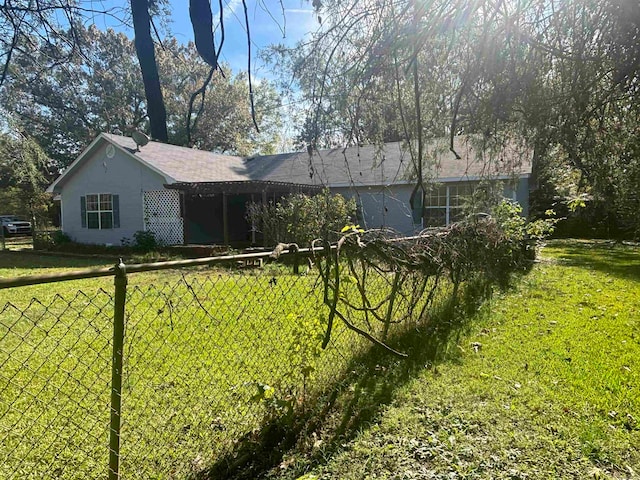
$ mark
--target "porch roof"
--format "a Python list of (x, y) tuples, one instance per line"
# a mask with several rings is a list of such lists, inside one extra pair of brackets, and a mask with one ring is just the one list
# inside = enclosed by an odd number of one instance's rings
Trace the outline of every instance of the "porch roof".
[(320, 185), (313, 185), (274, 181), (250, 180), (243, 181), (196, 182), (180, 182), (169, 184), (164, 184), (165, 188), (177, 190), (190, 194), (200, 194), (209, 195), (225, 193), (228, 194), (241, 194), (272, 193), (276, 192), (281, 193), (319, 193), (324, 187)]

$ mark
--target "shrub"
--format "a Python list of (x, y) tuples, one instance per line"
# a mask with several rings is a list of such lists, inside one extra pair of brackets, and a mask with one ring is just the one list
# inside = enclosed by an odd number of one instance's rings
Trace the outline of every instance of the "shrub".
[(72, 243), (72, 239), (65, 233), (59, 230), (49, 231), (34, 232), (33, 242), (35, 247), (33, 248), (41, 250), (49, 249), (65, 245)]
[(133, 247), (137, 250), (144, 252), (149, 252), (158, 248), (158, 243), (155, 237), (154, 232), (148, 231), (141, 231), (136, 231), (133, 235)]
[(67, 244), (72, 242), (72, 241), (71, 237), (67, 234), (59, 230), (56, 231), (55, 231), (51, 234), (51, 238), (54, 244), (57, 245)]
[(303, 194), (295, 194), (282, 198), (279, 202), (266, 204), (256, 203), (249, 203), (247, 210), (247, 220), (258, 228), (263, 234), (265, 245), (274, 245), (278, 243), (296, 243), (300, 246), (308, 246), (314, 239), (321, 239), (336, 242), (340, 236), (340, 230), (345, 225), (353, 222), (356, 214), (356, 202), (352, 199), (346, 199), (339, 194), (333, 195), (326, 188), (321, 194), (310, 196)]

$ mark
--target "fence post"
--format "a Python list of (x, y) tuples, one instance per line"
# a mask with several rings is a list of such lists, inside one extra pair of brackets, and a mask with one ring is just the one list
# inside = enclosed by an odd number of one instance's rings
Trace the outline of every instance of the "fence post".
[(300, 274), (299, 273), (299, 248), (297, 244), (291, 244), (289, 248), (289, 250), (293, 252), (293, 273), (296, 275)]
[(115, 287), (114, 306), (113, 343), (112, 368), (111, 393), (110, 429), (109, 448), (109, 480), (119, 480), (120, 442), (121, 410), (121, 397), (122, 375), (124, 332), (125, 307), (127, 283), (126, 268), (121, 258), (119, 262), (115, 267), (115, 274), (114, 283)]

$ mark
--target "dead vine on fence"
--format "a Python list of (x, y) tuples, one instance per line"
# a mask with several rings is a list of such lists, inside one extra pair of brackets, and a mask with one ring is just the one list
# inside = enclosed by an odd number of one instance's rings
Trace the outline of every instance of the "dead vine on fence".
[[(392, 325), (410, 321), (423, 322), (428, 321), (429, 308), (433, 306), (439, 286), (447, 279), (452, 287), (451, 297), (455, 300), (460, 285), (469, 279), (480, 276), (489, 283), (502, 283), (523, 261), (521, 240), (512, 238), (492, 218), (478, 218), (454, 224), (446, 228), (430, 229), (415, 237), (401, 238), (391, 230), (363, 230), (353, 226), (346, 228), (335, 249), (331, 250), (325, 241), (323, 250), (313, 254), (323, 285), (323, 302), (329, 309), (326, 330), (322, 346), (327, 348), (336, 318), (342, 321), (346, 327), (397, 356), (406, 358), (405, 354), (390, 347), (387, 342)], [(320, 246), (321, 241), (315, 241), (313, 247)]]

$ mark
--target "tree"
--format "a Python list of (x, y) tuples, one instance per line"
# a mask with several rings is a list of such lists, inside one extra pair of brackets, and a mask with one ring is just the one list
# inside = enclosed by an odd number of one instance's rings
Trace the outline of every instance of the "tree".
[(169, 142), (167, 128), (167, 115), (163, 98), (153, 40), (151, 34), (151, 21), (150, 8), (153, 8), (155, 2), (148, 0), (131, 0), (131, 8), (135, 38), (135, 47), (142, 75), (147, 103), (148, 116), (150, 125), (151, 137), (161, 142)]
[(44, 45), (40, 68), (45, 69), (54, 65), (65, 63), (78, 53), (79, 41), (75, 33), (75, 27), (81, 25), (88, 17), (105, 16), (121, 22), (125, 15), (120, 7), (97, 8), (93, 2), (87, 2), (68, 0), (41, 0), (37, 2), (19, 1), (5, 1), (0, 6), (0, 88), (4, 85), (11, 65), (16, 53), (28, 54), (34, 45)]
[[(0, 72), (0, 88), (4, 85), (16, 53), (28, 54), (32, 47), (40, 48), (41, 67), (45, 68), (73, 62), (75, 56), (82, 53), (77, 31), (87, 20), (92, 20), (97, 16), (106, 16), (114, 18), (121, 24), (129, 16), (119, 7), (99, 9), (91, 2), (64, 0), (43, 0), (35, 2), (4, 2), (0, 7), (0, 61), (2, 65)], [(130, 10), (135, 36), (135, 45), (144, 84), (149, 121), (152, 137), (164, 142), (168, 142), (167, 117), (151, 28), (158, 34), (153, 20), (162, 10), (163, 2), (154, 0), (130, 0)], [(224, 10), (222, 0), (218, 1), (219, 13), (219, 22), (216, 28), (220, 33), (219, 46), (215, 47), (212, 8), (209, 0), (190, 0), (189, 7), (197, 50), (200, 56), (211, 68), (198, 93), (203, 97), (214, 70), (220, 67), (218, 61), (224, 41)], [(245, 0), (241, 0), (244, 8), (245, 28), (247, 35), (247, 52), (248, 58), (247, 79), (252, 119), (256, 130), (259, 130), (256, 116), (251, 73), (251, 43), (250, 24)], [(190, 101), (189, 117), (191, 117), (193, 101)]]
[[(71, 61), (54, 68), (39, 69), (42, 52), (34, 49), (29, 55), (17, 54), (11, 67), (7, 83), (0, 94), (2, 102), (24, 131), (29, 131), (37, 142), (45, 147), (46, 154), (62, 167), (67, 166), (92, 139), (101, 132), (121, 131), (125, 133), (133, 129), (146, 129), (148, 125), (148, 110), (143, 82), (137, 63), (134, 43), (123, 34), (111, 30), (101, 31), (94, 27), (77, 27), (76, 31), (83, 53), (72, 57)], [(246, 76), (232, 74), (227, 67), (221, 67), (225, 76), (216, 71), (206, 91), (202, 110), (188, 116), (190, 96), (201, 87), (210, 69), (199, 57), (193, 45), (180, 45), (173, 37), (164, 41), (157, 57), (159, 73), (163, 81), (166, 103), (169, 139), (172, 143), (231, 153), (250, 154), (259, 151), (269, 152), (277, 138), (277, 127), (279, 123), (278, 96), (268, 83), (261, 83), (256, 90), (258, 121), (264, 126), (261, 136), (255, 132), (250, 114)], [(187, 121), (192, 125), (191, 140), (186, 135)]]
[(334, 242), (340, 238), (342, 229), (353, 222), (356, 216), (356, 203), (354, 199), (346, 199), (338, 194), (333, 196), (327, 189), (316, 195), (294, 194), (284, 197), (278, 201), (265, 204), (257, 203), (249, 203), (247, 211), (247, 220), (264, 235), (264, 245), (275, 245), (279, 243), (297, 243), (301, 248), (310, 246), (313, 241), (317, 239), (325, 241)]
[[(218, 70), (212, 72), (209, 66), (202, 61), (192, 44), (181, 46), (174, 38), (164, 42), (165, 49), (160, 51), (158, 57), (158, 66), (165, 90), (169, 94), (165, 96), (168, 115), (169, 136), (171, 143), (224, 153), (247, 155), (273, 152), (278, 139), (281, 122), (279, 107), (280, 99), (274, 87), (267, 81), (262, 81), (254, 87), (255, 116), (261, 131), (256, 131), (251, 114), (247, 76), (244, 72), (234, 75), (227, 65), (221, 64)], [(199, 108), (191, 108), (191, 102), (210, 73), (212, 74), (203, 95), (199, 93), (193, 103)]]
[(49, 179), (43, 172), (47, 171), (49, 164), (47, 157), (37, 143), (31, 138), (18, 134), (5, 134), (0, 134), (0, 202), (7, 213), (25, 215), (32, 219), (43, 220), (46, 216), (47, 210), (50, 205), (50, 196), (44, 192)]
[[(289, 65), (310, 106), (301, 141), (310, 144), (380, 142), (400, 138), (410, 146), (417, 191), (429, 177), (431, 160), (424, 146), (429, 137), (471, 134), (486, 146), (499, 148), (505, 141), (520, 138), (534, 151), (534, 170), (539, 170), (551, 155), (558, 154), (582, 174), (582, 186), (613, 205), (621, 192), (611, 180), (632, 165), (630, 158), (637, 120), (640, 61), (640, 5), (614, 0), (595, 2), (586, 0), (523, 2), (430, 2), (375, 0), (348, 2), (328, 0), (319, 3), (324, 27), (312, 40), (285, 54), (281, 61)], [(603, 133), (621, 122), (625, 124), (612, 135)], [(615, 148), (616, 142), (627, 146), (624, 153)]]
[(23, 131), (28, 131), (39, 144), (44, 146), (47, 155), (63, 167), (69, 164), (77, 155), (99, 132), (141, 127), (146, 120), (146, 105), (142, 83), (139, 75), (132, 43), (124, 34), (117, 34), (111, 30), (104, 32), (93, 26), (87, 29), (80, 27), (75, 28), (75, 35), (81, 48), (63, 64), (55, 67), (40, 67), (47, 55), (47, 45), (33, 45), (29, 51), (15, 55), (6, 84), (0, 95), (3, 104)]

